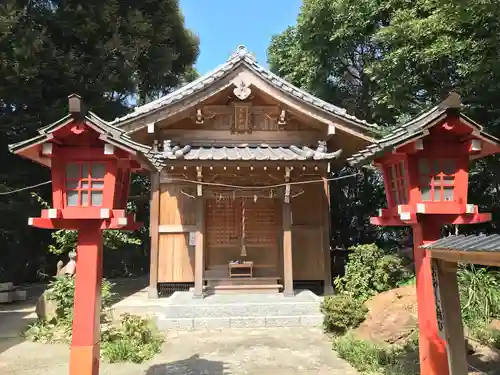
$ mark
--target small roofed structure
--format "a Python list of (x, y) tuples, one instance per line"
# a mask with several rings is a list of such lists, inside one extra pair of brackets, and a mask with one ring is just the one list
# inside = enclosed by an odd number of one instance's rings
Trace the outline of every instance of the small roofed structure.
[(482, 234), (478, 235), (452, 235), (422, 246), (422, 248), (426, 249), (432, 258), (437, 259), (441, 259), (450, 262), (461, 263), (478, 264), (492, 266), (500, 266), (500, 235), (496, 234), (487, 235)]
[(491, 266), (500, 266), (500, 234), (482, 235), (452, 235), (424, 245), (420, 247), (426, 251), (432, 259), (432, 284), (434, 293), (436, 316), (439, 334), (447, 343), (448, 355), (451, 375), (468, 375), (468, 366), (466, 352), (464, 348), (464, 333), (459, 292), (456, 272), (458, 262)]
[[(456, 267), (436, 256), (452, 258), (456, 262), (460, 257), (469, 256), (457, 251), (427, 250), (424, 245), (439, 240), (441, 226), (445, 224), (470, 224), (491, 221), (490, 213), (479, 213), (477, 206), (468, 202), (468, 173), (470, 160), (500, 152), (500, 140), (486, 133), (481, 126), (461, 112), (462, 105), (458, 94), (453, 92), (444, 101), (412, 120), (392, 130), (389, 134), (348, 158), (347, 162), (353, 166), (361, 166), (372, 161), (380, 171), (384, 180), (387, 208), (379, 209), (378, 216), (370, 219), (371, 224), (383, 226), (411, 226), (413, 230), (413, 249), (416, 268), (419, 336), (420, 372), (427, 375), (467, 374), (467, 364), (457, 351), (463, 351), (464, 345), (463, 331), (444, 332), (442, 326), (440, 301), (446, 298), (449, 312), (454, 309), (461, 310), (458, 301), (440, 293), (435, 281), (439, 273), (446, 282), (446, 292), (458, 294)], [(461, 323), (450, 313), (454, 326), (461, 327)]]
[(76, 265), (74, 259), (66, 266), (68, 273), (74, 273), (75, 267), (79, 270), (76, 274), (74, 300), (74, 313), (69, 371), (71, 375), (84, 374), (99, 374), (101, 290), (103, 263), (103, 229), (134, 230), (143, 225), (135, 221), (135, 214), (128, 212), (127, 205), (132, 172), (146, 170), (151, 171), (156, 170), (155, 159), (150, 153), (151, 148), (134, 142), (119, 129), (107, 123), (87, 110), (78, 95), (70, 95), (69, 100), (69, 114), (60, 120), (39, 130), (39, 135), (9, 147), (12, 152), (51, 168), (52, 180), (52, 208), (42, 210), (41, 217), (28, 219), (30, 225), (47, 229), (69, 229), (78, 231)]

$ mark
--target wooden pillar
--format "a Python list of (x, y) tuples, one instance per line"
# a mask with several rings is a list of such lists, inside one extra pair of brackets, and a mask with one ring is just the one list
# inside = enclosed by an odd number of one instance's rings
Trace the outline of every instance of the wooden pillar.
[[(205, 211), (205, 202), (203, 198), (202, 185), (198, 183), (197, 187), (196, 208), (196, 224), (195, 257), (195, 269), (194, 276), (195, 280), (194, 293), (194, 298), (203, 298), (203, 280), (205, 264), (204, 255), (204, 249)], [(202, 177), (201, 172), (201, 167), (198, 167), (198, 171), (197, 173), (198, 179), (200, 182)]]
[(457, 277), (457, 264), (441, 260), (433, 259), (432, 264), (433, 278), (436, 296), (436, 306), (438, 325), (443, 337), (446, 341), (449, 371), (450, 375), (468, 375), (468, 366), (463, 326)]
[(330, 231), (331, 230), (330, 225), (331, 220), (330, 211), (330, 196), (329, 183), (327, 179), (324, 179), (324, 200), (322, 200), (323, 216), (323, 242), (324, 264), (324, 295), (330, 295), (334, 293), (333, 283), (331, 269), (331, 263), (330, 240), (331, 236)]
[(160, 206), (160, 172), (153, 172), (151, 175), (151, 190), (150, 213), (150, 226), (149, 230), (150, 236), (150, 276), (148, 292), (149, 298), (158, 298), (158, 291), (157, 287), (158, 283), (159, 237)]
[(447, 354), (445, 341), (440, 335), (437, 322), (436, 307), (431, 268), (431, 259), (426, 250), (421, 248), (421, 246), (430, 242), (434, 242), (440, 238), (440, 224), (432, 219), (429, 215), (421, 218), (419, 223), (413, 226), (414, 253), (414, 257), (416, 273), (417, 303), (418, 313), (419, 343), (420, 373), (423, 375), (449, 375)]
[[(283, 249), (284, 281), (284, 285), (283, 294), (286, 296), (294, 296), (293, 285), (293, 274), (292, 251), (292, 216), (290, 200), (290, 185), (286, 184), (285, 191), (285, 195), (282, 210), (283, 238)], [(290, 170), (287, 166), (285, 180), (288, 183), (290, 180)]]
[(103, 260), (102, 256), (103, 244), (102, 232), (100, 228), (101, 221), (89, 221), (78, 230), (77, 256), (74, 304), (74, 313), (72, 329), (72, 340), (70, 354), (70, 375), (98, 375), (99, 371), (100, 343), (101, 288)]

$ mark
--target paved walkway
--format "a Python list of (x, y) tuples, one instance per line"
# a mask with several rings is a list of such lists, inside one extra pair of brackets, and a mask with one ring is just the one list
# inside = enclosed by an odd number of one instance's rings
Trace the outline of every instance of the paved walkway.
[[(293, 328), (267, 328), (257, 329), (229, 328), (221, 330), (204, 330), (189, 332), (168, 332), (162, 352), (149, 362), (141, 364), (121, 363), (117, 364), (101, 363), (101, 375), (291, 375), (295, 374), (316, 375), (357, 375), (355, 371), (332, 351), (331, 343), (319, 328), (295, 327)], [(69, 348), (65, 345), (38, 344), (22, 340), (20, 334), (29, 322), (36, 318), (34, 311), (34, 305), (38, 296), (43, 290), (42, 285), (29, 290), (30, 301), (0, 306), (0, 375), (68, 375)], [(119, 293), (127, 302), (117, 303), (117, 310), (135, 312), (138, 306), (144, 304), (154, 304), (154, 301), (145, 302), (140, 296), (143, 285), (133, 280), (121, 282)]]
[[(121, 363), (117, 364), (101, 363), (101, 375), (256, 375), (291, 375), (295, 374), (320, 375), (353, 375), (357, 374), (349, 365), (336, 357), (326, 336), (318, 328), (266, 328), (264, 329), (228, 329), (216, 331), (205, 331), (169, 333), (162, 351), (151, 362), (140, 364)], [(8, 345), (9, 338), (0, 339), (6, 349), (0, 355), (0, 374), (5, 375), (67, 375), (69, 348), (64, 345), (48, 345), (14, 341), (12, 347)]]

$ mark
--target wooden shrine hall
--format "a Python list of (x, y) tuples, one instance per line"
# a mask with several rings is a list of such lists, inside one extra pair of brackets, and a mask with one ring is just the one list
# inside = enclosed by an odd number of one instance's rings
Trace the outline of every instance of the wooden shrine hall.
[(226, 62), (208, 74), (158, 99), (137, 108), (129, 114), (109, 124), (125, 131), (128, 137), (151, 148), (149, 156), (160, 169), (151, 176), (150, 234), (151, 247), (150, 296), (166, 295), (176, 290), (193, 290), (195, 296), (200, 297), (206, 293), (251, 292), (281, 292), (291, 296), (295, 287), (333, 291), (330, 264), (330, 204), (328, 176), (343, 165), (346, 158), (372, 142), (374, 126), (349, 115), (346, 111), (323, 101), (293, 86), (258, 64), (243, 45)]

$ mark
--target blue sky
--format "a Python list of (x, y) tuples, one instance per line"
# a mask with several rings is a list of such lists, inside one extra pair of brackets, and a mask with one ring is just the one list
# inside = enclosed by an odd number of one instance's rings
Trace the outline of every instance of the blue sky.
[(204, 74), (226, 61), (229, 56), (236, 51), (236, 47), (240, 44), (244, 44), (250, 52), (255, 53), (258, 62), (267, 67), (267, 60), (266, 51), (272, 36), (281, 33), (288, 25), (294, 25), (301, 6), (302, 0), (180, 0), (180, 5), (185, 18), (185, 25), (200, 37), (200, 54), (196, 66), (199, 73)]

